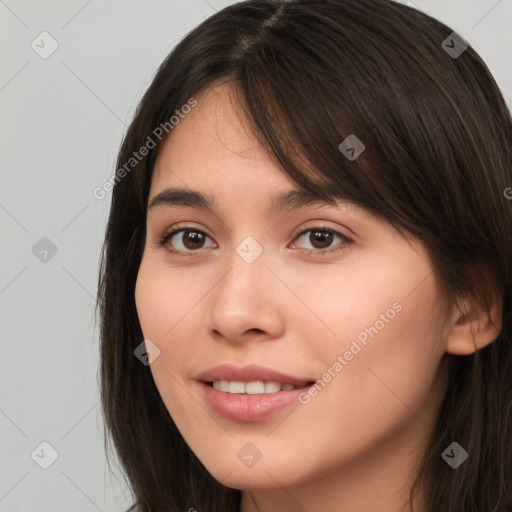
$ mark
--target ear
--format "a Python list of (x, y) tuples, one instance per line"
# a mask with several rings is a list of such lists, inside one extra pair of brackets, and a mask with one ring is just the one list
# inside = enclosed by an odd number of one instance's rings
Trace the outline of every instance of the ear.
[(455, 355), (470, 355), (490, 344), (499, 336), (502, 328), (502, 320), (503, 310), (502, 299), (494, 301), (489, 313), (477, 304), (471, 303), (466, 300), (458, 300), (460, 311), (455, 304), (452, 319), (451, 329), (448, 335), (446, 343), (446, 352)]

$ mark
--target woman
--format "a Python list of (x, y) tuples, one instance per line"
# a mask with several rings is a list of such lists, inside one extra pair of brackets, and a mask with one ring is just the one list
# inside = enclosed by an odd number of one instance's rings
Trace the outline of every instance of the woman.
[(101, 317), (101, 384), (106, 427), (133, 489), (136, 511), (284, 511), (307, 510), (502, 512), (512, 507), (512, 373), (511, 302), (512, 204), (506, 192), (512, 184), (512, 131), (510, 114), (491, 74), (476, 52), (445, 25), (420, 12), (388, 0), (249, 0), (221, 10), (188, 34), (165, 59), (140, 104), (120, 149), (100, 274), (98, 301)]

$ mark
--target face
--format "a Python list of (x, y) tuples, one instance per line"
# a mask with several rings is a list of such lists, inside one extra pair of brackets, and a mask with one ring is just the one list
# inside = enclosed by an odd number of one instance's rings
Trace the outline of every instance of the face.
[[(400, 454), (406, 459), (422, 446), (445, 389), (439, 370), (447, 331), (439, 322), (440, 296), (425, 248), (415, 239), (409, 245), (387, 221), (363, 209), (340, 200), (337, 206), (319, 202), (278, 208), (278, 197), (299, 187), (276, 165), (250, 132), (234, 102), (232, 85), (215, 86), (196, 96), (199, 104), (173, 129), (156, 162), (149, 195), (146, 244), (137, 279), (135, 300), (143, 334), (160, 352), (149, 366), (162, 400), (187, 443), (215, 478), (231, 488), (258, 489), (297, 485), (346, 474), (348, 479), (379, 458)], [(179, 194), (159, 195), (169, 188), (200, 193), (212, 202), (208, 209)], [(178, 230), (162, 244), (158, 242), (173, 230)]]

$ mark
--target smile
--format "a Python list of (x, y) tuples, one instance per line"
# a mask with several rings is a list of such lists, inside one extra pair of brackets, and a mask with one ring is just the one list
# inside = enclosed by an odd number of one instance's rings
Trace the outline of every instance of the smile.
[(248, 382), (222, 380), (219, 380), (208, 383), (217, 390), (232, 394), (248, 394), (252, 395), (259, 394), (271, 394), (283, 391), (288, 391), (302, 387), (291, 384), (286, 384), (274, 381), (260, 381), (260, 380)]
[(194, 379), (199, 387), (199, 392), (207, 408), (221, 417), (238, 422), (258, 422), (268, 419), (282, 411), (300, 404), (298, 397), (302, 393), (310, 388), (314, 383), (315, 379), (290, 375), (269, 367), (254, 365), (239, 366), (232, 363), (224, 363), (197, 374)]

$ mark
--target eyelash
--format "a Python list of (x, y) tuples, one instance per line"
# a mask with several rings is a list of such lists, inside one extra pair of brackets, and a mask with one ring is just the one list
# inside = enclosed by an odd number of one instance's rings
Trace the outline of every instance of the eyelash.
[[(157, 239), (157, 245), (161, 247), (165, 246), (170, 239), (177, 233), (188, 230), (205, 236), (211, 238), (202, 230), (187, 226), (176, 225), (175, 227)], [(348, 244), (353, 241), (342, 233), (326, 226), (316, 226), (299, 231), (293, 239), (299, 238), (306, 233), (310, 231), (319, 231), (333, 234), (341, 238)], [(297, 249), (308, 256), (313, 254), (322, 256), (334, 252), (345, 249), (345, 247), (330, 249), (321, 250), (323, 249)], [(194, 251), (182, 251), (173, 249), (166, 247), (169, 252), (189, 256), (194, 256), (198, 254), (200, 250)]]

